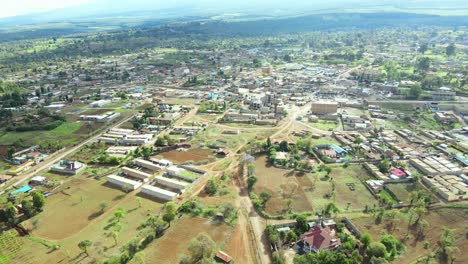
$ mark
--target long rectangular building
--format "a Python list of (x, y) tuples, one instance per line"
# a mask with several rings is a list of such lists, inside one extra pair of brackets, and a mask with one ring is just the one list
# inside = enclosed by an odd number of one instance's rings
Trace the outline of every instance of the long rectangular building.
[(141, 159), (135, 159), (134, 162), (137, 165), (145, 168), (150, 170), (154, 172), (160, 171), (161, 170), (161, 166), (150, 161)]
[(131, 186), (133, 190), (134, 190), (140, 187), (143, 184), (140, 182), (136, 181), (119, 176), (115, 175), (111, 175), (107, 176), (107, 181), (111, 183), (119, 186), (122, 187), (126, 185)]
[(170, 201), (174, 199), (174, 198), (178, 196), (178, 194), (161, 188), (155, 186), (149, 185), (143, 185), (143, 186), (140, 192), (146, 194), (155, 198), (157, 198)]
[(157, 183), (167, 187), (180, 190), (184, 190), (189, 184), (185, 182), (180, 181), (161, 176), (159, 176), (155, 178), (155, 179)]
[(149, 180), (148, 179), (152, 177), (152, 175), (138, 170), (127, 167), (123, 167), (122, 170), (122, 172), (129, 176), (141, 179), (145, 181), (145, 182)]

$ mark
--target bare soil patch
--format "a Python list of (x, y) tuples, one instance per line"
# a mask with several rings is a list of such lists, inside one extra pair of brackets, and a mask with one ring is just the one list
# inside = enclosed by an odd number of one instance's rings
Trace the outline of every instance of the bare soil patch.
[(232, 228), (224, 224), (217, 224), (208, 219), (202, 218), (183, 217), (168, 230), (164, 235), (164, 236), (156, 240), (145, 250), (146, 263), (178, 263), (180, 257), (186, 252), (191, 239), (202, 233), (207, 233), (219, 247), (223, 247), (229, 238)]
[(215, 159), (213, 155), (213, 151), (211, 149), (191, 148), (192, 149), (184, 150), (172, 150), (167, 152), (161, 153), (157, 156), (160, 156), (165, 159), (167, 159), (173, 162), (178, 164), (183, 163), (189, 161), (197, 162), (206, 161), (214, 161)]

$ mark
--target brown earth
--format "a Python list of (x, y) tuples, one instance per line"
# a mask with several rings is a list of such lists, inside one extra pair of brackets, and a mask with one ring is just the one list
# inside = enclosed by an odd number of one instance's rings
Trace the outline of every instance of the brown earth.
[(191, 239), (202, 233), (208, 234), (219, 247), (223, 247), (230, 237), (232, 229), (228, 225), (213, 223), (211, 220), (203, 218), (182, 217), (177, 223), (173, 223), (177, 226), (172, 227), (160, 238), (146, 248), (145, 253), (145, 263), (166, 263), (164, 264), (178, 263), (180, 257), (186, 252)]
[[(461, 209), (436, 209), (425, 215), (421, 218), (430, 223), (430, 226), (422, 239), (418, 237), (418, 231), (413, 227), (408, 227), (408, 220), (404, 217), (397, 217), (395, 221), (396, 227), (394, 231), (390, 231), (386, 222), (380, 223), (376, 223), (374, 218), (370, 217), (351, 220), (362, 233), (369, 232), (374, 240), (378, 240), (381, 235), (385, 233), (390, 233), (404, 242), (407, 248), (404, 254), (396, 260), (399, 263), (411, 263), (421, 257), (426, 256), (431, 253), (435, 253), (439, 247), (437, 243), (439, 241), (443, 226), (453, 229), (457, 241), (456, 244), (460, 251), (456, 256), (455, 263), (468, 263), (468, 255), (464, 251), (468, 246), (468, 241), (466, 237), (466, 233), (468, 229), (468, 223), (466, 219), (468, 213)], [(429, 241), (431, 246), (427, 249), (423, 248), (424, 241)], [(411, 234), (410, 239), (404, 239), (407, 233)]]
[(213, 161), (214, 159), (213, 157), (209, 157), (213, 155), (213, 154), (212, 150), (208, 149), (192, 148), (191, 149), (179, 151), (177, 150), (172, 150), (167, 152), (161, 153), (157, 156), (160, 156), (165, 159), (167, 159), (174, 162), (175, 163), (183, 163), (189, 161), (198, 162), (207, 160), (209, 161)]
[(313, 209), (307, 199), (304, 189), (311, 185), (310, 180), (302, 174), (296, 173), (289, 170), (274, 167), (267, 164), (266, 156), (258, 156), (255, 162), (256, 166), (255, 170), (258, 180), (254, 188), (254, 192), (258, 195), (263, 191), (268, 192), (272, 197), (267, 203), (265, 210), (268, 214), (275, 215), (286, 213), (287, 207), (284, 201), (286, 196), (282, 194), (286, 188), (290, 190), (292, 202), (291, 207), (293, 211), (309, 211)]

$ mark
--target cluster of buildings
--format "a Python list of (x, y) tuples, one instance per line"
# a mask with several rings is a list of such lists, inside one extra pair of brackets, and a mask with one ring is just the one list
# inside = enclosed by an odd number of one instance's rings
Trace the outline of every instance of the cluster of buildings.
[(114, 120), (120, 116), (120, 113), (110, 112), (100, 115), (80, 115), (80, 120), (87, 121), (92, 121), (101, 123), (105, 123)]
[(169, 201), (174, 199), (184, 192), (196, 181), (202, 176), (207, 174), (206, 172), (192, 168), (175, 166), (169, 160), (160, 160), (152, 158), (148, 160), (138, 158), (138, 159), (133, 160), (133, 165), (130, 167), (123, 167), (119, 175), (111, 175), (107, 177), (107, 181), (114, 185), (131, 190), (135, 190), (141, 187), (141, 194), (158, 200)]
[(315, 145), (313, 148), (314, 152), (326, 162), (331, 160), (333, 162), (343, 162), (347, 160), (345, 157), (348, 153), (349, 152), (337, 145), (331, 144), (332, 145), (325, 144), (323, 145)]
[(12, 154), (11, 158), (5, 158), (5, 162), (6, 161), (17, 166), (13, 168), (6, 171), (8, 175), (16, 176), (30, 168), (30, 167), (39, 163), (45, 160), (49, 156), (39, 151), (39, 146), (34, 146), (17, 152)]
[(139, 146), (149, 144), (153, 140), (154, 134), (140, 134), (138, 131), (130, 129), (113, 128), (110, 129), (98, 139), (99, 142), (103, 142), (107, 144), (121, 145), (128, 146)]

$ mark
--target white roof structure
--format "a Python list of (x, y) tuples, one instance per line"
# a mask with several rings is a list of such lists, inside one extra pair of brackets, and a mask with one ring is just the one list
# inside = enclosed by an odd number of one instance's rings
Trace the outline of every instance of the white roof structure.
[(141, 159), (135, 159), (134, 162), (135, 164), (150, 170), (155, 171), (160, 171), (162, 168), (158, 165), (150, 161), (145, 160)]
[(127, 185), (131, 186), (133, 190), (137, 189), (138, 188), (142, 185), (142, 183), (137, 181), (131, 180), (120, 176), (114, 175), (111, 175), (107, 176), (108, 183), (109, 182), (116, 185), (121, 186)]
[(155, 186), (149, 185), (144, 185), (142, 188), (141, 192), (145, 194), (149, 195), (153, 197), (165, 200), (173, 200), (176, 196), (177, 198), (178, 194), (161, 188)]
[(145, 181), (149, 180), (147, 179), (153, 176), (152, 175), (144, 172), (140, 171), (127, 167), (123, 167), (122, 170), (125, 174), (130, 176), (133, 177), (137, 178), (142, 179)]
[(155, 178), (156, 182), (162, 185), (172, 188), (180, 190), (184, 190), (189, 184), (185, 182), (180, 181), (173, 179), (171, 179), (166, 177), (160, 176)]

